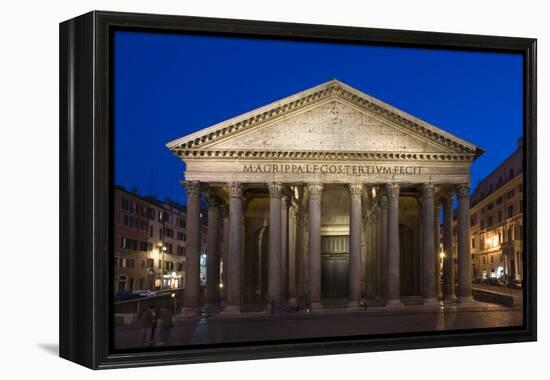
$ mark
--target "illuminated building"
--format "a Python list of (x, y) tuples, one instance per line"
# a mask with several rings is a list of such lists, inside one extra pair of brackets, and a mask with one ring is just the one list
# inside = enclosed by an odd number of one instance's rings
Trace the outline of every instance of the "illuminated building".
[(508, 280), (522, 281), (523, 265), (522, 255), (523, 239), (523, 173), (522, 168), (523, 146), (520, 138), (516, 151), (512, 154), (490, 174), (480, 182), (471, 198), (470, 222), (472, 262), (472, 273), (474, 279), (496, 278), (501, 279), (508, 283)]

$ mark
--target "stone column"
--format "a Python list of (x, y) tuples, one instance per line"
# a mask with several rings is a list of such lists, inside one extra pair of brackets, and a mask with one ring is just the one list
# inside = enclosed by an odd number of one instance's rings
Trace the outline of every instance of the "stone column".
[(223, 209), (223, 251), (222, 266), (223, 270), (222, 279), (223, 287), (221, 290), (220, 294), (224, 304), (225, 304), (226, 300), (226, 286), (228, 282), (229, 271), (228, 268), (229, 243), (229, 206), (224, 204)]
[(388, 236), (387, 241), (388, 246), (387, 251), (388, 268), (387, 289), (388, 294), (386, 304), (388, 306), (401, 306), (402, 304), (400, 300), (400, 268), (399, 235), (399, 196), (400, 188), (397, 183), (387, 184), (388, 208), (388, 217), (387, 232)]
[(281, 197), (281, 266), (281, 298), (284, 300), (288, 299), (289, 279), (289, 263), (288, 250), (289, 244), (288, 223), (289, 201), (289, 196), (285, 194)]
[(226, 286), (226, 305), (224, 313), (240, 313), (241, 295), (241, 263), (242, 241), (243, 200), (242, 197), (243, 190), (240, 183), (231, 183), (229, 187), (229, 246), (227, 264), (228, 277)]
[(380, 241), (378, 257), (380, 261), (381, 270), (380, 275), (380, 292), (383, 298), (388, 298), (388, 275), (389, 271), (388, 252), (388, 198), (384, 191), (381, 191), (380, 199), (379, 230), (379, 237)]
[(289, 227), (288, 231), (289, 236), (288, 261), (288, 281), (289, 303), (291, 306), (295, 306), (297, 302), (296, 268), (296, 252), (297, 244), (296, 240), (297, 226), (296, 210), (292, 206), (289, 209)]
[(279, 302), (281, 299), (281, 198), (283, 186), (279, 183), (272, 183), (268, 185), (270, 196), (269, 223), (269, 242), (268, 265), (268, 304), (270, 307), (272, 302)]
[(308, 184), (309, 200), (309, 299), (312, 310), (322, 309), (321, 298), (321, 237), (320, 233), (321, 217), (321, 200), (323, 185), (319, 184)]
[(443, 285), (444, 301), (447, 303), (451, 303), (455, 302), (454, 270), (453, 255), (452, 249), (453, 247), (453, 225), (452, 227), (453, 219), (452, 210), (453, 194), (451, 192), (442, 199), (443, 211), (443, 250), (444, 254), (443, 265)]
[(434, 247), (435, 249), (434, 266), (436, 285), (436, 294), (439, 299), (441, 292), (441, 285), (440, 262), (440, 207), (438, 202), (434, 202)]
[(458, 291), (457, 293), (458, 297), (457, 302), (461, 304), (473, 302), (472, 291), (471, 257), (470, 240), (470, 227), (469, 212), (470, 204), (469, 200), (470, 194), (470, 188), (468, 184), (460, 184), (457, 189), (457, 198), (458, 202), (457, 211), (457, 249)]
[(435, 260), (434, 233), (434, 225), (433, 221), (434, 209), (434, 186), (431, 184), (425, 184), (422, 188), (422, 235), (423, 269), (423, 300), (424, 304), (438, 304), (438, 301), (436, 291), (436, 283), (435, 268), (434, 264)]
[(198, 181), (188, 181), (184, 183), (187, 190), (187, 210), (186, 233), (187, 235), (186, 248), (185, 287), (184, 292), (184, 308), (185, 312), (194, 312), (199, 307), (200, 299), (200, 237), (202, 224), (200, 217), (200, 185)]
[(207, 272), (206, 276), (207, 288), (207, 306), (211, 308), (215, 308), (219, 305), (220, 261), (220, 238), (219, 229), (220, 223), (219, 200), (210, 193), (208, 196), (208, 219), (207, 242), (208, 251), (207, 254)]
[(350, 230), (349, 245), (350, 249), (349, 276), (349, 308), (357, 308), (360, 306), (361, 296), (361, 240), (362, 218), (362, 200), (361, 198), (363, 185), (359, 184), (349, 184), (350, 196)]

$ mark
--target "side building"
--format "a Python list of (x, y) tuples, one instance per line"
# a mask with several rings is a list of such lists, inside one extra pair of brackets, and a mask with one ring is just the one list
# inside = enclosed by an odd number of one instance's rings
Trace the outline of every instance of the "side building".
[[(170, 200), (161, 201), (151, 197), (144, 197), (116, 185), (114, 192), (114, 220), (113, 259), (114, 293), (133, 292), (140, 290), (155, 290), (183, 288), (185, 279), (186, 235), (186, 207)], [(206, 254), (205, 238), (202, 238), (201, 251)], [(205, 235), (206, 230), (203, 222), (202, 234)]]
[(516, 151), (512, 154), (490, 174), (480, 182), (471, 198), (470, 221), (472, 264), (472, 274), (474, 280), (482, 280), (490, 278), (495, 278), (507, 284), (512, 282), (521, 283), (523, 270), (522, 250), (523, 244), (523, 153), (522, 140), (520, 138)]

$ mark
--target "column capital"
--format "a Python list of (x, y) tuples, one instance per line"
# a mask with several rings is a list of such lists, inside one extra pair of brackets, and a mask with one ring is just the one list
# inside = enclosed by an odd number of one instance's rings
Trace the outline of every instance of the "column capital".
[(453, 195), (453, 191), (449, 191), (448, 193), (441, 198), (441, 202), (444, 208), (452, 208), (453, 199), (454, 193)]
[(187, 191), (188, 196), (198, 196), (200, 193), (200, 182), (198, 181), (183, 181), (183, 184)]
[(239, 183), (230, 183), (228, 186), (229, 192), (229, 196), (232, 198), (242, 198), (243, 194), (243, 186)]
[(272, 182), (274, 183), (269, 183), (268, 186), (269, 190), (270, 198), (277, 198), (277, 199), (281, 198), (281, 197), (283, 193), (283, 186), (282, 184), (277, 182)]
[(315, 183), (311, 184), (307, 184), (307, 189), (309, 193), (310, 197), (319, 197), (321, 194), (323, 189), (323, 185), (318, 183)]
[(456, 191), (457, 193), (457, 197), (463, 198), (465, 197), (469, 197), (470, 195), (470, 188), (469, 184), (464, 183), (466, 184), (461, 184), (457, 185)]
[(421, 186), (422, 194), (422, 199), (433, 199), (435, 190), (435, 186), (434, 185), (429, 183), (426, 183)]
[(359, 197), (362, 195), (362, 191), (364, 187), (363, 184), (349, 184), (349, 188), (350, 194), (352, 197)]
[(387, 183), (386, 186), (387, 194), (390, 199), (397, 198), (399, 197), (400, 189), (400, 185), (396, 183)]

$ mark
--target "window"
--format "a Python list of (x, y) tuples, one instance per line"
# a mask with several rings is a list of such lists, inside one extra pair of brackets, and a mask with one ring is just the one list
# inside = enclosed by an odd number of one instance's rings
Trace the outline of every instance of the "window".
[(128, 261), (128, 267), (130, 268), (134, 268), (135, 266), (135, 259), (131, 258), (129, 258)]
[(512, 217), (514, 213), (514, 209), (513, 205), (509, 205), (511, 206), (508, 206), (508, 218)]
[(177, 239), (182, 241), (184, 240), (184, 236), (183, 232), (179, 232), (178, 230), (177, 235)]
[(485, 229), (485, 220), (481, 220), (480, 223), (480, 229)]
[(126, 290), (126, 284), (127, 280), (126, 276), (120, 276), (118, 282), (118, 291), (121, 292), (125, 292)]
[(471, 241), (471, 247), (474, 248), (475, 248), (475, 238), (472, 238)]
[(473, 214), (470, 219), (470, 226), (475, 226), (477, 221), (477, 214)]
[(483, 235), (481, 238), (480, 236), (480, 250), (484, 250), (485, 248), (485, 240)]
[(118, 266), (119, 258), (115, 256), (114, 259), (114, 260), (113, 264), (115, 268)]
[(128, 211), (129, 209), (129, 201), (126, 199), (122, 199), (122, 209)]
[(162, 261), (163, 260), (159, 259), (158, 264), (158, 269), (162, 269)]
[(498, 198), (496, 202), (497, 206), (498, 205), (502, 204), (503, 200), (503, 196), (502, 196)]
[(487, 208), (489, 209), (487, 210), (492, 210), (493, 208), (493, 203), (490, 203)]
[(147, 269), (148, 268), (149, 268), (153, 269), (154, 267), (154, 259), (152, 259), (148, 258), (146, 262)]
[(510, 168), (509, 171), (509, 179), (512, 179), (514, 176), (514, 172), (513, 168)]
[(513, 190), (509, 191), (507, 194), (507, 198), (510, 199), (514, 196), (515, 191)]
[(173, 230), (169, 228), (165, 228), (165, 235), (170, 238), (173, 238), (174, 236), (174, 232)]
[(182, 263), (178, 263), (177, 266), (177, 271), (183, 271), (183, 265)]
[(487, 223), (488, 227), (489, 227), (493, 225), (493, 217), (492, 215), (488, 217)]
[(144, 241), (140, 241), (139, 244), (139, 250), (145, 252), (149, 251), (148, 250), (148, 243)]
[(500, 209), (498, 212), (498, 222), (501, 222), (502, 220), (502, 212)]
[(510, 241), (512, 240), (512, 231), (513, 231), (511, 227), (507, 229), (507, 240)]
[(170, 243), (168, 243), (166, 244), (167, 248), (167, 253), (172, 254), (173, 252), (173, 245)]
[(490, 256), (490, 263), (493, 263), (493, 258), (494, 260), (493, 256)]
[(185, 247), (177, 245), (179, 246), (177, 246), (177, 250), (176, 252), (178, 256), (184, 256), (185, 252), (184, 248)]
[(486, 265), (486, 257), (483, 257), (482, 261), (484, 265), (485, 263)]

